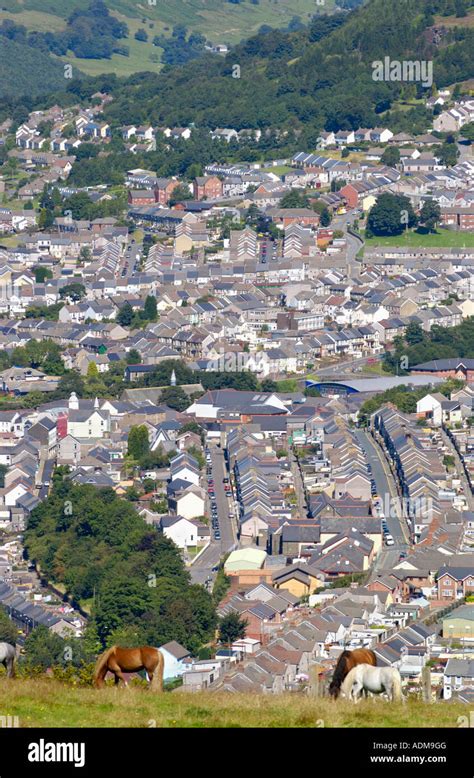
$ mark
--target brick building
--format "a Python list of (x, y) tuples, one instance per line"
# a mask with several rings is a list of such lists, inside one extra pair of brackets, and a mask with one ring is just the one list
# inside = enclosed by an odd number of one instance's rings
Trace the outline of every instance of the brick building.
[(194, 199), (199, 200), (207, 199), (210, 200), (220, 198), (223, 194), (223, 182), (216, 176), (204, 176), (195, 178), (193, 187), (194, 191)]

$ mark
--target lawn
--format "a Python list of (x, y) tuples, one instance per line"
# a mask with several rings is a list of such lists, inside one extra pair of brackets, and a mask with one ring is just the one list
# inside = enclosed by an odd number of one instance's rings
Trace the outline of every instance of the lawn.
[[(135, 72), (143, 71), (158, 72), (163, 68), (161, 61), (155, 62), (150, 58), (161, 60), (162, 49), (153, 45), (152, 41), (155, 36), (163, 33), (164, 27), (160, 22), (147, 20), (144, 24), (142, 19), (132, 19), (114, 11), (114, 16), (126, 23), (129, 29), (129, 37), (120, 42), (129, 48), (130, 53), (129, 57), (115, 54), (109, 59), (82, 59), (76, 57), (71, 53), (60, 58), (64, 62), (70, 64), (88, 75), (96, 76), (102, 73), (114, 73), (118, 76), (126, 77)], [(148, 34), (148, 42), (137, 41), (134, 36), (138, 29), (145, 29)]]
[(405, 246), (416, 247), (428, 247), (453, 248), (474, 247), (474, 233), (462, 231), (445, 230), (441, 229), (434, 233), (422, 233), (415, 230), (409, 230), (398, 236), (381, 237), (377, 236), (367, 239), (363, 234), (367, 247), (379, 246), (390, 246), (401, 247)]
[(263, 168), (263, 171), (267, 173), (273, 173), (279, 176), (280, 176), (284, 175), (292, 170), (291, 166), (285, 165), (279, 165), (281, 166), (276, 166), (268, 168)]
[(456, 728), (458, 716), (466, 715), (466, 706), (460, 703), (440, 702), (429, 706), (411, 698), (406, 704), (391, 704), (375, 699), (363, 701), (357, 706), (342, 699), (335, 703), (327, 698), (319, 699), (300, 694), (270, 695), (216, 693), (187, 693), (180, 691), (158, 695), (139, 687), (95, 689), (72, 687), (51, 679), (22, 680), (9, 681), (2, 675), (0, 682), (2, 697), (8, 700), (8, 714), (19, 718), (19, 727), (94, 727), (177, 728), (182, 727), (205, 728), (215, 727), (306, 728), (336, 727), (365, 728), (437, 727)]

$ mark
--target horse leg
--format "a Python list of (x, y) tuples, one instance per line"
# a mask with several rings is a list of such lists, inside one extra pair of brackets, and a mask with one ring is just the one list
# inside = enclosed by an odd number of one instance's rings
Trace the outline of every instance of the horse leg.
[(16, 677), (15, 676), (15, 662), (14, 658), (12, 658), (7, 660), (6, 661), (7, 677), (12, 678)]
[(152, 669), (148, 669), (147, 673), (149, 677), (150, 683), (150, 691), (163, 692), (162, 680), (160, 674), (157, 670), (157, 666)]
[(351, 696), (355, 704), (360, 700), (360, 693), (363, 688), (359, 681), (354, 681), (351, 691)]
[(115, 675), (115, 680), (114, 682), (117, 686), (121, 680), (123, 682), (124, 686), (128, 686), (125, 676), (122, 674), (120, 666), (115, 662), (111, 662), (108, 669)]

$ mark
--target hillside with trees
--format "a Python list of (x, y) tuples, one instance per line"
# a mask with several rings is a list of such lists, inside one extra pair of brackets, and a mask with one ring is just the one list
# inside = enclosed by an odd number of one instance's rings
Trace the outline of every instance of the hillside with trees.
[(62, 586), (73, 602), (80, 603), (90, 611), (93, 626), (102, 645), (137, 641), (142, 644), (158, 645), (174, 639), (194, 651), (213, 637), (217, 622), (214, 603), (209, 593), (200, 585), (192, 585), (177, 547), (159, 531), (145, 524), (130, 502), (119, 498), (112, 489), (103, 489), (73, 484), (64, 472), (57, 471), (54, 478), (54, 487), (49, 497), (32, 512), (25, 538), (25, 547), (28, 555), (39, 567), (43, 576), (49, 581)]
[(20, 95), (26, 95), (30, 98), (65, 89), (66, 83), (64, 76), (64, 65), (40, 50), (32, 48), (23, 43), (16, 42), (2, 36), (0, 40), (0, 97), (7, 97), (15, 99)]
[[(374, 80), (372, 63), (387, 56), (399, 60), (433, 60), (435, 85), (440, 87), (474, 77), (474, 30), (460, 14), (458, 25), (445, 28), (440, 41), (433, 35), (434, 15), (452, 10), (448, 0), (397, 0), (396, 4), (381, 0), (370, 0), (367, 4), (353, 10), (313, 16), (284, 30), (273, 29), (268, 25), (261, 26), (259, 33), (232, 48), (226, 57), (204, 54), (183, 64), (166, 65), (161, 73), (137, 73), (123, 80), (111, 75), (76, 80), (66, 86), (66, 92), (82, 99), (88, 98), (98, 90), (112, 93), (115, 99), (107, 109), (106, 118), (112, 125), (150, 122), (154, 125), (214, 127), (277, 129), (281, 138), (296, 132), (305, 145), (314, 145), (320, 131), (386, 125), (395, 131), (425, 131), (430, 114), (421, 104), (401, 110), (399, 103), (427, 93), (419, 83)], [(179, 15), (176, 11), (174, 29), (182, 32), (170, 42), (169, 62), (178, 63), (202, 49), (202, 39), (186, 33), (175, 23)], [(176, 44), (185, 46), (187, 52), (176, 51)], [(173, 39), (171, 27), (166, 34)], [(459, 0), (468, 8), (468, 0)]]
[[(231, 126), (237, 129), (278, 126), (289, 129), (304, 126), (330, 130), (347, 129), (380, 124), (382, 112), (384, 123), (392, 126), (395, 121), (413, 130), (413, 119), (427, 123), (423, 108), (415, 108), (406, 112), (405, 120), (398, 115), (394, 103), (415, 88), (421, 94), (421, 84), (373, 80), (372, 63), (387, 55), (399, 59), (433, 58), (435, 85), (440, 86), (474, 76), (474, 30), (460, 26), (449, 31), (443, 39), (443, 45), (436, 45), (427, 33), (433, 22), (432, 9), (440, 6), (441, 1), (402, 0), (388, 4), (383, 0), (372, 0), (367, 5), (348, 14), (314, 18), (309, 27), (293, 32), (265, 31), (235, 47), (226, 59), (205, 57), (178, 68), (168, 68), (159, 76), (143, 79), (139, 76), (115, 90), (116, 99), (109, 109), (109, 118), (122, 122), (128, 120), (183, 126), (193, 121), (200, 126)], [(134, 101), (130, 99), (139, 91), (145, 99)], [(235, 77), (234, 62), (239, 64), (239, 77)]]

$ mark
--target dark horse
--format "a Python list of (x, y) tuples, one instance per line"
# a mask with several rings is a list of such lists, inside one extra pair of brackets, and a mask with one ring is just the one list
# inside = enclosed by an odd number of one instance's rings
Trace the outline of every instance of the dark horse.
[(376, 667), (376, 656), (374, 652), (369, 649), (362, 648), (351, 651), (345, 649), (341, 654), (335, 668), (329, 688), (329, 694), (336, 699), (339, 697), (342, 683), (350, 670), (359, 664), (368, 664)]
[(98, 688), (103, 687), (106, 675), (110, 671), (115, 677), (116, 686), (120, 681), (127, 685), (123, 672), (139, 672), (145, 669), (151, 690), (163, 692), (164, 656), (158, 649), (148, 646), (137, 648), (122, 648), (118, 646), (114, 646), (100, 655), (96, 663), (94, 675), (94, 685)]

